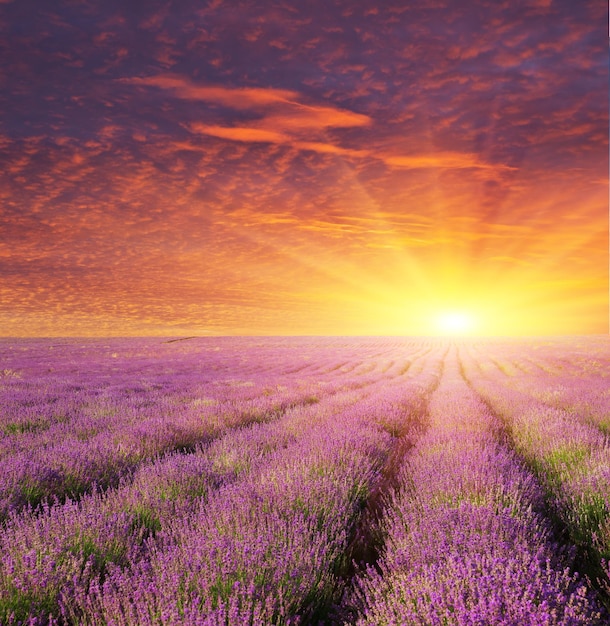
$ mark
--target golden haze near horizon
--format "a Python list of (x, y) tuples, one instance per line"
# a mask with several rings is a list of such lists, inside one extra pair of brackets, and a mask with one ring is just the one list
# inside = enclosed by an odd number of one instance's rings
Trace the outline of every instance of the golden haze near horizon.
[(206, 335), (523, 335), (608, 333), (608, 125), (607, 8), (598, 2), (559, 3), (542, 0), (508, 3), (443, 1), (440, 13), (421, 2), (387, 2), (240, 3), (239, 12), (220, 2), (127, 6), (86, 2), (33, 11), (34, 0), (0, 2), (0, 15), (9, 44), (2, 50), (7, 123), (1, 133), (0, 336)]

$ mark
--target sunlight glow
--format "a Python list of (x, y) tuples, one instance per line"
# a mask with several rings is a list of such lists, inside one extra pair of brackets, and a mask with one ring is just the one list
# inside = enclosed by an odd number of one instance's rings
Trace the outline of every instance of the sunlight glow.
[(436, 321), (436, 327), (439, 333), (443, 335), (464, 335), (473, 332), (475, 324), (473, 316), (467, 312), (459, 311), (444, 311), (437, 316)]

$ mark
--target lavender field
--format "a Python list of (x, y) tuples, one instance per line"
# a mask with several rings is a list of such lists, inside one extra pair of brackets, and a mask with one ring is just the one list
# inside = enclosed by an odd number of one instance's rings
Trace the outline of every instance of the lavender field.
[(593, 336), (518, 340), (451, 340), (412, 338), (249, 338), (0, 340), (0, 624), (179, 625), (355, 624), (360, 625), (609, 624), (610, 596), (610, 338)]

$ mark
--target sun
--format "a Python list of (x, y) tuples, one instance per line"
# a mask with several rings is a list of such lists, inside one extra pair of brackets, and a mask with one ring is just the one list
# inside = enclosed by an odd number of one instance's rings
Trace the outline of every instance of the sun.
[(466, 335), (472, 333), (475, 329), (475, 320), (473, 314), (463, 311), (459, 311), (453, 310), (451, 311), (445, 311), (441, 312), (436, 316), (435, 323), (436, 328), (439, 334), (446, 335)]

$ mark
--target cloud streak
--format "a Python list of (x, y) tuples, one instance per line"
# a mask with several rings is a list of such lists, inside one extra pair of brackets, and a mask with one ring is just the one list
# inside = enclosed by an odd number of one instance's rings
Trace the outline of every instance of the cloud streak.
[(277, 103), (294, 104), (298, 96), (296, 92), (290, 90), (246, 87), (242, 88), (232, 88), (220, 86), (211, 86), (199, 85), (182, 76), (170, 74), (162, 74), (157, 76), (123, 78), (117, 79), (120, 83), (137, 86), (154, 87), (171, 92), (176, 97), (189, 100), (214, 102), (237, 109), (247, 109), (253, 107), (259, 107)]
[(141, 78), (119, 79), (126, 84), (159, 88), (168, 91), (178, 98), (218, 104), (241, 111), (252, 110), (259, 113), (257, 119), (248, 126), (233, 126), (211, 125), (199, 122), (190, 123), (187, 127), (192, 133), (210, 136), (231, 141), (250, 143), (288, 144), (295, 149), (342, 156), (348, 158), (377, 158), (390, 167), (409, 169), (439, 168), (444, 169), (516, 169), (509, 166), (484, 163), (473, 154), (463, 153), (439, 152), (434, 154), (400, 155), (385, 155), (372, 150), (348, 148), (325, 141), (307, 140), (307, 136), (332, 128), (350, 128), (368, 126), (373, 122), (369, 116), (330, 106), (303, 104), (301, 95), (294, 91), (256, 88), (231, 88), (199, 85), (181, 76), (165, 74)]

